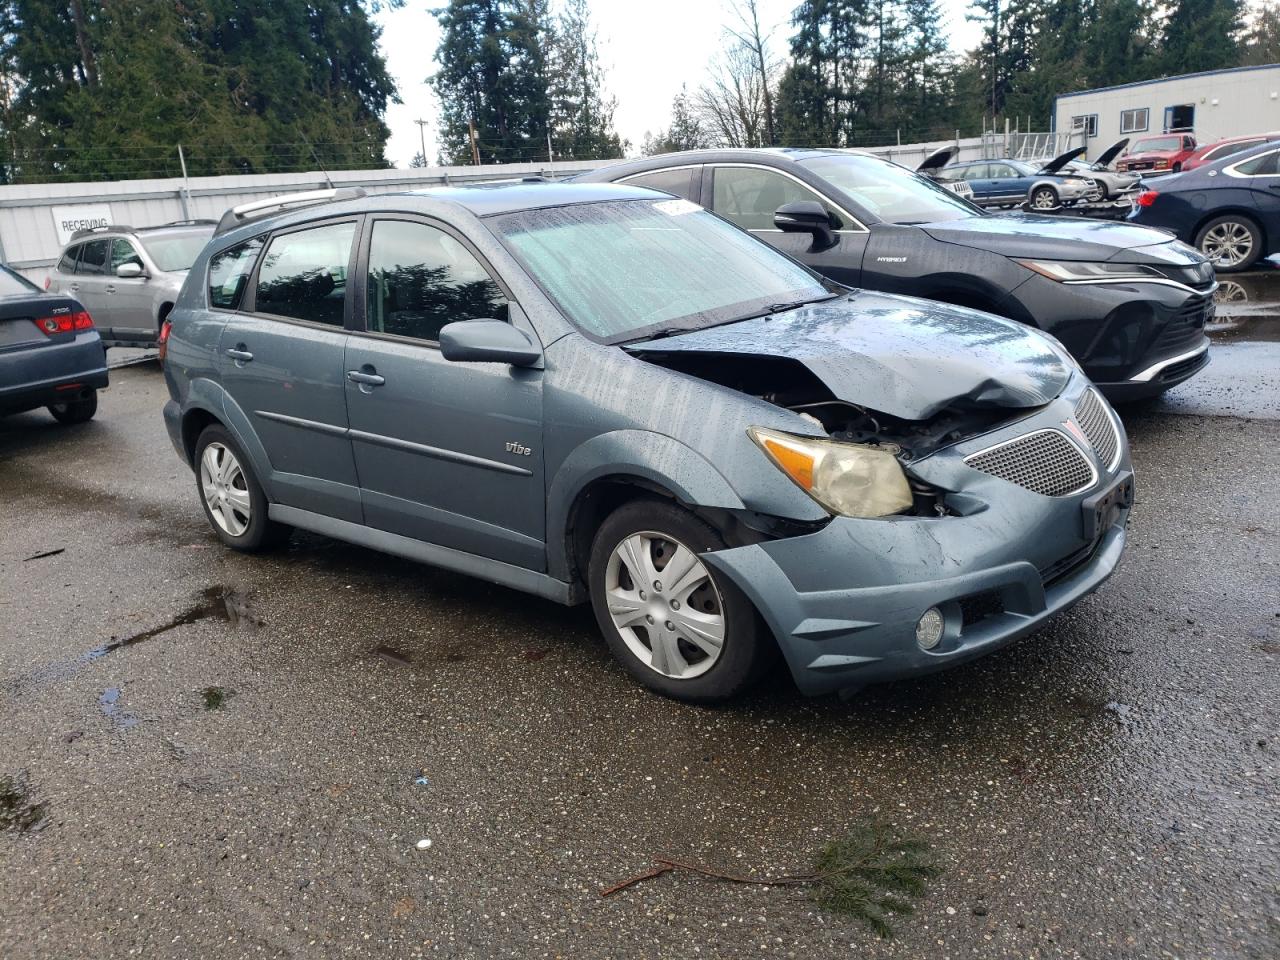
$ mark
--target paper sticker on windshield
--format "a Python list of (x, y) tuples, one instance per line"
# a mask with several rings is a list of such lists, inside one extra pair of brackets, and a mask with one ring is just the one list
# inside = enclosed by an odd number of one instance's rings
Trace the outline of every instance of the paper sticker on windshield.
[(686, 214), (699, 211), (702, 209), (699, 205), (685, 199), (671, 199), (673, 200), (661, 201), (654, 204), (654, 209), (670, 216), (674, 216)]

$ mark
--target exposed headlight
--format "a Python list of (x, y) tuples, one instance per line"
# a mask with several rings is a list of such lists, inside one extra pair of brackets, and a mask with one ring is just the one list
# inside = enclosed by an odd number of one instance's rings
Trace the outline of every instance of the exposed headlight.
[(895, 455), (882, 448), (797, 436), (760, 427), (751, 427), (747, 432), (776, 466), (818, 503), (832, 513), (850, 517), (880, 517), (899, 513), (913, 505), (913, 497), (906, 477)]
[(1104, 262), (1044, 261), (1018, 259), (1014, 261), (1048, 278), (1060, 282), (1075, 282), (1102, 279), (1145, 279), (1162, 277), (1160, 273), (1153, 268), (1145, 265)]
[(1068, 178), (1063, 181), (1066, 185), (1077, 186), (1081, 186), (1085, 185), (1085, 181), (1075, 178)]

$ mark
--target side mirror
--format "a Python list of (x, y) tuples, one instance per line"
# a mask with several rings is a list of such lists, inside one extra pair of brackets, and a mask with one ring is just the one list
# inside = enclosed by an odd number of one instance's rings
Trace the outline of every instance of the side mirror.
[(524, 332), (505, 322), (494, 319), (477, 319), (468, 321), (458, 321), (445, 325), (440, 332), (439, 342), (443, 358), (452, 361), (504, 363), (520, 367), (536, 366), (542, 360), (542, 350)]
[(813, 234), (815, 246), (823, 249), (833, 246), (836, 240), (830, 216), (821, 203), (813, 200), (806, 200), (789, 203), (779, 207), (775, 213), (774, 222), (776, 228), (788, 233), (805, 232)]
[(141, 265), (133, 260), (122, 264), (115, 271), (117, 277), (125, 279), (129, 279), (138, 278), (143, 276), (143, 269)]

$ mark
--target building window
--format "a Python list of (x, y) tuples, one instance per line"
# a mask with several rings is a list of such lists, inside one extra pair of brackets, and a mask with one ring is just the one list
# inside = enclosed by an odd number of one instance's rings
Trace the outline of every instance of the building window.
[(1164, 125), (1166, 133), (1173, 132), (1191, 131), (1194, 127), (1195, 104), (1182, 104), (1165, 107)]
[(1146, 132), (1149, 128), (1149, 108), (1122, 110), (1120, 130), (1121, 134), (1128, 134)]
[(1085, 131), (1087, 136), (1091, 138), (1097, 136), (1098, 118), (1097, 114), (1073, 116), (1071, 122), (1072, 133)]

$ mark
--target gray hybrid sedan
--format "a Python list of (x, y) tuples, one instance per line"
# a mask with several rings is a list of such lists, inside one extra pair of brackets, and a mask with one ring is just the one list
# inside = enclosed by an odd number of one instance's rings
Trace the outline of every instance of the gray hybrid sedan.
[(782, 660), (804, 693), (851, 692), (871, 682), (960, 664), (1023, 636), (1098, 587), (1118, 565), (1134, 489), (1125, 436), (1114, 413), (1057, 341), (1026, 326), (969, 309), (839, 287), (689, 201), (619, 184), (525, 184), (343, 199), (263, 214), (231, 211), (183, 286), (167, 335), (165, 422), (216, 534), (229, 547), (250, 552), (278, 542), (296, 527), (485, 578), (567, 604), (590, 601), (611, 651), (633, 676), (656, 691), (693, 702), (730, 698)]

